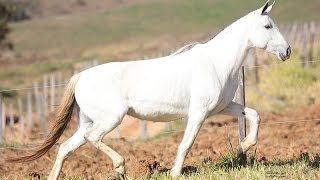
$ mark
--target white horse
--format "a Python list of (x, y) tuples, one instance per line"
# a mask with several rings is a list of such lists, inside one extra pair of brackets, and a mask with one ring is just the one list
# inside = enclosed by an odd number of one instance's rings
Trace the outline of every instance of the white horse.
[(244, 152), (256, 143), (260, 119), (258, 113), (254, 110), (236, 103), (232, 101), (238, 84), (238, 73), (248, 49), (255, 47), (265, 49), (284, 61), (290, 57), (291, 49), (268, 14), (273, 7), (267, 2), (263, 7), (248, 14), (232, 24), (211, 40), (203, 44), (193, 44), (190, 50), (183, 52), (183, 49), (173, 55), (156, 59), (139, 61), (107, 63), (84, 71), (72, 77), (68, 85), (53, 128), (45, 141), (36, 152), (28, 156), (17, 158), (10, 160), (18, 162), (34, 160), (45, 154), (58, 140), (70, 120), (74, 105), (79, 109), (79, 127), (73, 136), (61, 145), (55, 162), (48, 179), (57, 179), (66, 158), (79, 147), (89, 141), (94, 146), (105, 153), (111, 158), (116, 172), (123, 176), (125, 172), (124, 158), (115, 151), (102, 142), (103, 137), (119, 125), (126, 114), (142, 119), (153, 121), (166, 121), (187, 115), (188, 121), (182, 141), (178, 149), (176, 160), (171, 172), (172, 177), (180, 175), (185, 158), (191, 147), (203, 123), (208, 117), (218, 114), (225, 114), (238, 117), (246, 117), (250, 123), (250, 130), (247, 136), (240, 144)]

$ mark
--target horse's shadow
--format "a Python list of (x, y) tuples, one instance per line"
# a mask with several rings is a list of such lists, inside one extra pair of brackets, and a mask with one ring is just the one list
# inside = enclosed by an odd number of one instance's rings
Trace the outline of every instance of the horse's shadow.
[[(187, 176), (198, 173), (199, 171), (199, 169), (197, 167), (193, 166), (186, 166), (182, 168), (182, 175)], [(161, 170), (157, 170), (159, 171), (156, 173), (165, 174), (170, 174), (170, 170), (172, 169), (165, 168)]]

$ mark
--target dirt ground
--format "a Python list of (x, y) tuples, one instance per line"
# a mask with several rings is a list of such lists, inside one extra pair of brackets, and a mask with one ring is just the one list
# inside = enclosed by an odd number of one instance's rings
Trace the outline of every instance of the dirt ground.
[[(250, 154), (256, 147), (257, 158), (265, 161), (277, 159), (285, 160), (285, 159), (298, 157), (301, 153), (320, 154), (320, 147), (319, 143), (320, 135), (320, 116), (320, 104), (291, 111), (280, 113), (271, 113), (261, 114), (262, 123), (260, 128), (258, 142), (257, 146), (251, 149)], [(159, 139), (151, 140), (145, 142), (129, 140), (128, 138), (117, 139), (105, 138), (104, 142), (124, 156), (126, 163), (127, 174), (131, 177), (138, 177), (145, 174), (149, 174), (160, 171), (164, 171), (172, 167), (175, 157), (178, 145), (182, 138), (183, 132), (179, 131), (174, 133), (170, 136)], [(219, 116), (211, 119), (206, 122), (202, 128), (185, 162), (185, 167), (189, 167), (210, 158), (214, 161), (218, 159), (220, 155), (228, 153), (228, 141), (230, 140), (234, 148), (238, 145), (238, 133), (237, 120), (233, 118)], [(70, 176), (83, 176), (87, 178), (98, 178), (102, 175), (109, 174), (112, 178), (113, 171), (111, 160), (101, 152), (87, 143), (70, 156), (64, 165), (61, 177)], [(40, 175), (47, 176), (51, 169), (59, 146), (55, 146), (47, 155), (38, 160), (31, 162), (19, 164), (12, 164), (4, 162), (6, 157), (27, 154), (28, 151), (8, 149), (0, 149), (0, 174), (9, 177)], [(123, 128), (122, 131), (134, 131), (138, 127), (133, 125), (132, 127)], [(73, 132), (70, 127), (65, 134), (68, 136)], [(157, 131), (162, 128), (154, 128)], [(61, 141), (66, 138), (64, 136)]]

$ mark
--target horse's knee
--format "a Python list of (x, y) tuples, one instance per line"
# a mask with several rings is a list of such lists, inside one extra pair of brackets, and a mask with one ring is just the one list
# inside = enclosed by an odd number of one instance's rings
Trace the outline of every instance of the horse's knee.
[(259, 114), (256, 110), (249, 108), (245, 108), (245, 112), (246, 116), (250, 116), (250, 119), (255, 121), (256, 123), (260, 123), (260, 118)]

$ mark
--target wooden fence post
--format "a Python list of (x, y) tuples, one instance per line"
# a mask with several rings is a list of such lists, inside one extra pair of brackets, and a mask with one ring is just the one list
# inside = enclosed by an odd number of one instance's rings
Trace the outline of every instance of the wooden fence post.
[(166, 122), (165, 125), (165, 130), (167, 131), (171, 131), (172, 129), (172, 122)]
[(309, 32), (308, 23), (304, 23), (303, 27), (302, 36), (302, 42), (300, 48), (300, 58), (302, 66), (303, 67), (307, 67), (308, 65), (307, 61), (308, 62), (309, 61), (308, 56), (308, 48), (309, 36)]
[(308, 53), (307, 63), (306, 63), (308, 67), (311, 67), (313, 62), (312, 63), (313, 59), (313, 52), (314, 48), (315, 36), (315, 23), (313, 22), (311, 22), (309, 28), (309, 46), (308, 44), (309, 48)]
[(48, 87), (48, 77), (45, 75), (43, 78), (43, 103), (44, 109), (43, 107), (44, 113), (45, 114), (46, 114), (48, 110), (48, 102), (47, 104), (48, 95), (47, 91)]
[(140, 120), (140, 131), (141, 129), (140, 137), (142, 140), (146, 140), (148, 138), (147, 129), (147, 122), (144, 120)]
[[(320, 24), (318, 23), (316, 23), (315, 26), (315, 39), (314, 50), (314, 54), (316, 58), (319, 58), (320, 56), (319, 50), (320, 48)], [(319, 65), (319, 62), (318, 63)]]
[(10, 121), (9, 126), (11, 130), (12, 136), (14, 139), (14, 141), (16, 141), (16, 137), (17, 139), (14, 126), (14, 118), (13, 105), (11, 104), (9, 104), (9, 113)]
[(39, 87), (38, 82), (34, 82), (34, 93), (36, 108), (37, 110), (38, 122), (41, 122), (41, 105), (40, 98)]
[(20, 97), (18, 100), (19, 117), (20, 128), (20, 132), (21, 142), (23, 142), (24, 134), (24, 130), (25, 128), (23, 112), (22, 101)]
[(3, 123), (3, 121), (5, 122), (5, 117), (3, 115), (4, 112), (3, 109), (2, 94), (0, 92), (0, 144), (4, 142), (5, 140), (4, 131), (5, 127), (5, 123)]
[(44, 138), (47, 137), (48, 133), (48, 128), (46, 119), (45, 102), (46, 101), (44, 95), (41, 94), (39, 98), (40, 110), (40, 120), (41, 126), (43, 130), (43, 136)]
[(31, 91), (28, 91), (27, 94), (27, 129), (30, 130), (32, 123), (32, 95)]
[(99, 64), (98, 60), (96, 59), (94, 60), (93, 61), (93, 67), (100, 65)]
[[(236, 95), (236, 102), (240, 104), (245, 106), (245, 88), (244, 71), (244, 67), (243, 65), (239, 73), (239, 82), (238, 89)], [(238, 118), (239, 128), (239, 143), (245, 138), (246, 134), (246, 121), (244, 117), (240, 117), (242, 118)], [(240, 161), (245, 162), (246, 162), (246, 154), (241, 152), (243, 152), (243, 149), (242, 151), (241, 146), (239, 146), (239, 150), (240, 154), (239, 155)]]
[(6, 140), (6, 117), (5, 119), (6, 115), (5, 117), (6, 111), (6, 107), (4, 102), (2, 102), (2, 123), (1, 121), (2, 125), (2, 129), (3, 127), (2, 132), (4, 140), (5, 142)]
[(291, 28), (290, 33), (290, 38), (289, 38), (292, 44), (292, 46), (296, 47), (294, 46), (296, 46), (297, 34), (296, 36), (298, 26), (297, 23), (294, 23)]
[(55, 106), (55, 79), (53, 75), (50, 77), (50, 112), (54, 112)]

